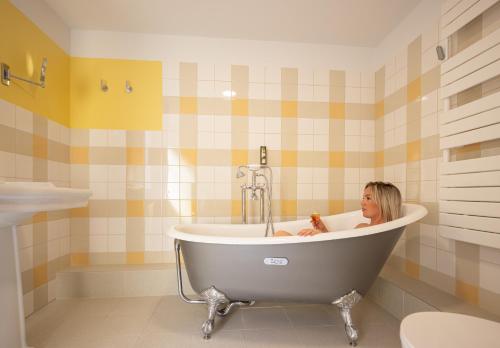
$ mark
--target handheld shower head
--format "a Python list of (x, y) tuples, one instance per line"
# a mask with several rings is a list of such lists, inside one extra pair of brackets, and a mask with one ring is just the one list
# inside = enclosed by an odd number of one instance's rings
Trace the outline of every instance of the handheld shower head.
[(237, 178), (239, 179), (240, 178), (244, 177), (246, 175), (242, 170), (242, 168), (246, 168), (246, 166), (239, 166), (237, 170), (236, 177)]

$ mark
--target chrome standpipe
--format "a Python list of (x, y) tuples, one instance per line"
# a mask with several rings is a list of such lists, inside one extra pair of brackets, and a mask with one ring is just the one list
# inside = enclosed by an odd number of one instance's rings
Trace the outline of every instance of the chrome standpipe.
[[(242, 224), (248, 224), (247, 203), (247, 191), (250, 191), (250, 200), (259, 200), (259, 214), (260, 216), (259, 223), (266, 223), (266, 228), (265, 237), (274, 235), (274, 227), (272, 219), (272, 208), (271, 204), (272, 200), (272, 171), (270, 167), (266, 165), (250, 165), (246, 166), (239, 166), (237, 170), (236, 178), (242, 178), (247, 174), (242, 171), (247, 168), (247, 172), (252, 172), (251, 183), (249, 184), (241, 184), (241, 198), (242, 202), (241, 204)], [(262, 177), (266, 183), (257, 183), (257, 177)], [(268, 208), (267, 216), (266, 217), (265, 200), (267, 194)], [(268, 171), (269, 179), (266, 173), (266, 171)]]
[(336, 300), (331, 303), (335, 305), (340, 309), (340, 313), (343, 320), (345, 324), (345, 331), (351, 346), (356, 346), (358, 338), (358, 330), (354, 325), (352, 319), (351, 313), (351, 309), (363, 298), (356, 290), (352, 290), (352, 291)]

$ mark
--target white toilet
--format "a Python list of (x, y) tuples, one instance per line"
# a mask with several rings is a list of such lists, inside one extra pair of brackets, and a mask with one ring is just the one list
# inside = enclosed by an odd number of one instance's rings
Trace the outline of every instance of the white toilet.
[(401, 324), (400, 331), (401, 344), (403, 348), (461, 348), (482, 347), (487, 348), (500, 347), (500, 323), (471, 316), (453, 313), (441, 312), (422, 312), (412, 314), (404, 318)]

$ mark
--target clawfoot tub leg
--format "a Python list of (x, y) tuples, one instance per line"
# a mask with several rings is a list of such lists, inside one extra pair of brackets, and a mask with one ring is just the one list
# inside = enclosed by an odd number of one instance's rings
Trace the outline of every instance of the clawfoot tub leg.
[(213, 286), (205, 290), (200, 294), (201, 298), (205, 301), (208, 307), (208, 319), (203, 323), (202, 327), (203, 339), (209, 339), (213, 330), (214, 323), (215, 317), (221, 307), (223, 308), (228, 306), (230, 304), (230, 300), (226, 296), (226, 295), (218, 290)]
[(336, 300), (331, 303), (335, 305), (340, 308), (340, 313), (345, 324), (345, 331), (349, 341), (349, 345), (355, 346), (357, 345), (358, 331), (356, 327), (354, 326), (351, 315), (351, 311), (352, 307), (360, 301), (362, 297), (356, 290), (352, 290), (352, 291)]

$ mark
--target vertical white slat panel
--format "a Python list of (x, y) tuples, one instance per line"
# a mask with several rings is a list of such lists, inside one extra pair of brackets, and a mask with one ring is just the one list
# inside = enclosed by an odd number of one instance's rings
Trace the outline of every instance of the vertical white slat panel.
[(495, 46), (500, 42), (500, 28), (485, 37), (474, 43), (468, 47), (461, 51), (457, 55), (450, 57), (441, 64), (441, 74), (446, 73), (454, 69), (486, 51)]
[(484, 232), (466, 229), (446, 226), (440, 226), (440, 230), (439, 233), (442, 237), (461, 241), (474, 244), (482, 245), (494, 248), (500, 249), (500, 234), (487, 232)]
[(460, 3), (460, 2), (464, 0), (446, 0), (442, 5), (441, 10), (441, 14), (442, 16), (447, 13)]
[(439, 213), (439, 221), (441, 225), (478, 230), (488, 232), (500, 233), (500, 219), (496, 218), (462, 215), (443, 213)]
[(481, 14), (497, 2), (499, 0), (480, 0), (467, 10), (458, 17), (448, 25), (443, 28), (442, 33), (442, 37), (448, 37), (455, 32), (467, 24), (475, 18)]
[(483, 187), (500, 186), (500, 171), (493, 171), (489, 172), (483, 172), (475, 173), (459, 174), (442, 176), (440, 182), (440, 187)]
[(442, 86), (441, 91), (441, 97), (446, 98), (463, 91), (471, 87), (483, 82), (496, 76), (500, 74), (500, 60), (498, 60), (493, 63), (486, 66), (448, 85)]
[(500, 133), (500, 124), (496, 124), (485, 127), (449, 136), (440, 138), (440, 149), (446, 149), (468, 145), (496, 139)]
[(453, 109), (441, 115), (440, 122), (442, 124), (446, 124), (455, 121), (477, 114), (493, 109), (500, 107), (500, 91), (491, 95), (487, 96)]
[(476, 188), (441, 188), (439, 196), (441, 200), (464, 201), (489, 202), (500, 202), (500, 187), (480, 187)]
[(500, 170), (500, 155), (495, 156), (491, 156), (487, 157), (456, 161), (444, 163), (441, 165), (440, 172), (442, 175), (451, 174), (470, 173), (488, 171), (493, 171)]
[(465, 132), (476, 129), (500, 123), (500, 109), (497, 108), (475, 115), (453, 122), (446, 124), (441, 126), (440, 131), (441, 137), (444, 137)]
[(439, 211), (445, 213), (458, 214), (462, 214), (480, 216), (493, 217), (500, 218), (500, 203), (482, 202), (474, 202), (452, 201), (443, 201), (445, 200), (439, 202)]
[(471, 8), (474, 5), (480, 1), (481, 0), (462, 0), (453, 7), (446, 13), (441, 17), (441, 27), (445, 28), (445, 27), (449, 25), (465, 12)]
[(464, 63), (458, 66), (454, 69), (441, 75), (441, 86), (447, 86), (454, 82), (459, 80), (468, 75), (500, 59), (500, 46), (498, 44), (485, 51)]

